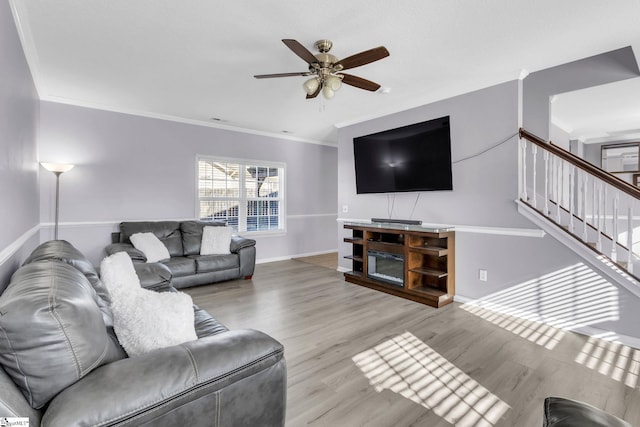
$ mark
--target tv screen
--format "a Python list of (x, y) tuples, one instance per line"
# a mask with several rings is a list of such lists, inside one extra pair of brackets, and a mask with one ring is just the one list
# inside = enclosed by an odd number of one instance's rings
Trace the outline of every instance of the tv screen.
[(373, 134), (354, 138), (354, 154), (357, 194), (397, 192), (452, 190), (451, 149), (449, 116), (410, 125)]

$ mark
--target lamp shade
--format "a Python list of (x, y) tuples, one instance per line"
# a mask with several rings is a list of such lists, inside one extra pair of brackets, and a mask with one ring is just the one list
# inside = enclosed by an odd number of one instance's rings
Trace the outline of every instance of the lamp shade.
[(334, 94), (334, 92), (329, 85), (324, 85), (326, 86), (323, 86), (322, 92), (325, 98), (328, 99), (329, 99), (333, 98)]
[(40, 164), (46, 169), (51, 172), (56, 173), (62, 173), (66, 172), (70, 170), (75, 166), (72, 164), (55, 163), (41, 162)]
[(320, 83), (318, 79), (316, 78), (312, 78), (304, 82), (303, 86), (305, 90), (308, 95), (312, 95), (316, 92), (318, 88)]
[(325, 85), (330, 86), (331, 90), (335, 91), (339, 90), (342, 85), (342, 81), (339, 77), (332, 75), (331, 75), (327, 77), (325, 81)]

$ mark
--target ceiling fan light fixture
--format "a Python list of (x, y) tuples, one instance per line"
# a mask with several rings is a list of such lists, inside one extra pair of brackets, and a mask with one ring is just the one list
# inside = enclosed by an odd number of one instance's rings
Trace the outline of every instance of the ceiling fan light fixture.
[(331, 90), (336, 91), (340, 89), (342, 85), (342, 80), (337, 76), (333, 75), (329, 75), (326, 79), (325, 81), (325, 85), (329, 87), (330, 87)]
[(325, 98), (328, 99), (332, 99), (334, 95), (334, 90), (331, 89), (330, 85), (326, 84), (323, 87), (322, 92)]
[(308, 80), (303, 83), (303, 87), (307, 94), (309, 95), (313, 95), (317, 91), (320, 84), (319, 78), (315, 77)]

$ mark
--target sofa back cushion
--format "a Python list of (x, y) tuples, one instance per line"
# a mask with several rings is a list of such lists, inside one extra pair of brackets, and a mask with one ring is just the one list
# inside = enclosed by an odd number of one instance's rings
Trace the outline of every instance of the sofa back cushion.
[(41, 408), (58, 393), (106, 362), (111, 344), (100, 309), (97, 305), (95, 291), (87, 279), (80, 271), (68, 264), (57, 261), (42, 261), (31, 263), (19, 269), (13, 276), (11, 282), (0, 298), (0, 363), (33, 408)]
[(98, 294), (105, 302), (110, 302), (110, 297), (107, 289), (100, 279), (96, 269), (90, 261), (83, 254), (67, 241), (63, 240), (50, 240), (39, 245), (22, 264), (25, 265), (35, 262), (42, 261), (56, 260), (67, 263), (77, 269), (87, 278)]
[(107, 288), (101, 280), (93, 264), (87, 259), (85, 255), (68, 242), (63, 240), (52, 240), (43, 243), (36, 248), (25, 261), (22, 265), (45, 261), (59, 261), (67, 264), (73, 267), (85, 276), (95, 290), (94, 299), (102, 314), (111, 342), (107, 357), (108, 362), (118, 360), (127, 356), (119, 343), (113, 329), (113, 315), (110, 306), (111, 302), (111, 298)]
[(204, 226), (226, 226), (225, 221), (184, 221), (180, 223), (180, 229), (182, 233), (183, 247), (185, 256), (192, 255), (200, 255), (201, 243)]
[(182, 238), (182, 234), (180, 230), (180, 222), (176, 221), (143, 221), (139, 222), (124, 222), (120, 223), (120, 243), (131, 243), (130, 238), (132, 234), (150, 232), (157, 236), (158, 238), (167, 248), (171, 257), (184, 256)]

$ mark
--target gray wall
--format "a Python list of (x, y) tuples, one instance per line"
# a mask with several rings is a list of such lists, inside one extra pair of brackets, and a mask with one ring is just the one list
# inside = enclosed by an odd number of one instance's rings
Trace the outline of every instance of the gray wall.
[[(609, 330), (625, 336), (638, 337), (637, 325), (640, 320), (640, 301), (625, 290), (604, 280), (571, 251), (551, 237), (526, 237), (536, 227), (518, 213), (514, 201), (518, 197), (517, 142), (515, 138), (495, 148), (490, 148), (518, 130), (519, 82), (513, 81), (381, 118), (339, 129), (338, 206), (348, 205), (348, 212), (340, 214), (341, 218), (356, 220), (387, 216), (392, 203), (395, 207), (391, 217), (419, 219), (426, 223), (459, 225), (456, 234), (456, 298), (461, 301), (479, 300), (484, 304), (502, 305), (505, 311), (517, 312), (538, 321), (553, 321), (554, 310), (562, 314), (563, 325), (577, 328), (586, 332)], [(444, 116), (451, 115), (452, 157), (454, 161), (487, 150), (481, 155), (453, 164), (453, 192), (399, 193), (395, 195), (356, 195), (352, 139), (357, 136)], [(576, 308), (589, 304), (594, 295), (584, 284), (595, 280), (607, 293), (604, 297), (614, 302), (606, 306), (608, 311), (590, 317)], [(351, 245), (342, 242), (339, 247), (341, 269), (350, 269), (350, 262), (342, 257), (351, 254)], [(488, 270), (488, 281), (480, 281), (478, 275), (480, 269)], [(339, 241), (351, 232), (339, 229)]]
[[(518, 188), (517, 165), (518, 140), (515, 136), (503, 144), (490, 149), (518, 131), (518, 81), (507, 83), (470, 93), (378, 119), (339, 129), (338, 206), (348, 205), (348, 213), (342, 213), (341, 217), (347, 219), (368, 219), (374, 217), (416, 219), (432, 224), (446, 224), (470, 226), (477, 228), (497, 228), (492, 233), (516, 229), (527, 231), (535, 227), (518, 213), (515, 202)], [(352, 139), (355, 137), (439, 117), (450, 115), (453, 166), (453, 191), (399, 193), (395, 194), (356, 194)], [(456, 252), (464, 255), (468, 245), (487, 248), (482, 253), (472, 256), (458, 256), (456, 262), (456, 293), (465, 296), (474, 297), (483, 293), (482, 289), (490, 289), (490, 283), (478, 282), (478, 269), (488, 269), (489, 276), (500, 280), (493, 283), (510, 283), (537, 272), (538, 267), (528, 266), (523, 252), (518, 251), (540, 238), (513, 236), (507, 238), (508, 245), (503, 248), (494, 245), (491, 234), (471, 233), (457, 243)], [(350, 269), (350, 262), (342, 257), (350, 253), (350, 245), (342, 243), (340, 247), (340, 267)], [(388, 215), (392, 203), (395, 211)], [(340, 230), (339, 236), (343, 237), (347, 232)], [(468, 158), (486, 150), (483, 154)]]
[(37, 242), (37, 229), (39, 222), (39, 212), (37, 146), (37, 137), (39, 106), (38, 96), (25, 58), (8, 1), (1, 1), (0, 6), (0, 190), (0, 222), (2, 226), (0, 234), (0, 290), (23, 258), (23, 253), (32, 249)]
[[(337, 148), (182, 123), (47, 102), (41, 102), (40, 158), (77, 164), (75, 168), (61, 176), (60, 215), (60, 237), (70, 241), (97, 263), (104, 255), (103, 250), (118, 222), (125, 220), (187, 219), (196, 217), (195, 164), (197, 154), (280, 162), (286, 162), (287, 222), (287, 235), (257, 237), (257, 260), (279, 259), (297, 255), (325, 252), (336, 249)], [(53, 222), (55, 179), (44, 173), (41, 177), (41, 220), (45, 225)], [(43, 229), (43, 240), (51, 234), (50, 226)]]
[(631, 47), (625, 47), (620, 49), (536, 72), (530, 74), (524, 81), (523, 114), (523, 128), (545, 140), (549, 140), (549, 129), (550, 111), (549, 96), (636, 77), (640, 74), (637, 62)]

